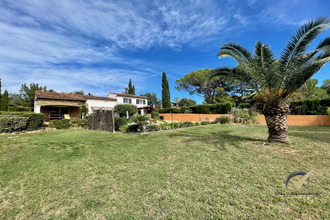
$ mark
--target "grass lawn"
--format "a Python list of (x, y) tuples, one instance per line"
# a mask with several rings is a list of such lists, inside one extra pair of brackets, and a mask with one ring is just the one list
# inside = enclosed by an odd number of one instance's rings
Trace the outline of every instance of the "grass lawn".
[[(265, 144), (267, 133), (267, 126), (212, 125), (185, 129), (151, 133), (146, 135), (116, 134), (99, 131), (75, 130), (52, 131), (30, 134), (0, 136), (0, 219), (47, 219), (51, 218), (60, 219), (185, 219), (217, 218), (289, 219), (301, 218), (306, 219), (329, 219), (329, 181), (330, 127), (289, 127), (291, 145)], [(287, 176), (295, 170), (314, 171), (308, 188), (296, 190), (289, 184), (289, 191), (286, 190), (284, 183)], [(287, 192), (318, 193), (321, 195), (275, 195)]]

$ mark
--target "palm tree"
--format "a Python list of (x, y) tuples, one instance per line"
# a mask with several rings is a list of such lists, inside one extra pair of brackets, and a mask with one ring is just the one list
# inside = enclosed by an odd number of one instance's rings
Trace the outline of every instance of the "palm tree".
[(249, 51), (240, 45), (235, 43), (227, 43), (222, 46), (218, 54), (219, 58), (226, 57), (230, 57), (236, 60), (239, 64), (233, 68), (224, 67), (212, 70), (210, 78), (218, 76), (229, 76), (247, 83), (255, 90), (256, 97), (264, 102), (265, 107), (264, 112), (269, 133), (268, 141), (285, 143), (288, 142), (288, 128), (286, 115), (289, 113), (289, 107), (288, 98), (327, 63), (330, 59), (330, 36), (319, 43), (316, 49), (310, 52), (306, 52), (309, 45), (316, 37), (330, 26), (330, 19), (326, 17), (321, 17), (310, 21), (297, 30), (288, 42), (281, 55), (280, 59), (275, 59), (274, 55), (269, 46), (257, 41), (255, 45), (254, 54)]

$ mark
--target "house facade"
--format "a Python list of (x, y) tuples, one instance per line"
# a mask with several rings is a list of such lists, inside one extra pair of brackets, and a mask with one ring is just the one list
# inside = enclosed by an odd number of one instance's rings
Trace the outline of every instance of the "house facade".
[(85, 95), (75, 94), (61, 93), (40, 91), (36, 91), (35, 94), (34, 108), (34, 112), (39, 113), (45, 114), (45, 121), (49, 121), (55, 119), (59, 119), (63, 118), (63, 115), (69, 115), (71, 119), (81, 119), (81, 110), (85, 105), (88, 110), (88, 114), (91, 114), (96, 111), (103, 110), (112, 110), (118, 104), (130, 104), (138, 106), (138, 113), (143, 115), (150, 108), (147, 104), (147, 98), (143, 96), (128, 95), (128, 94), (111, 93), (106, 97)]

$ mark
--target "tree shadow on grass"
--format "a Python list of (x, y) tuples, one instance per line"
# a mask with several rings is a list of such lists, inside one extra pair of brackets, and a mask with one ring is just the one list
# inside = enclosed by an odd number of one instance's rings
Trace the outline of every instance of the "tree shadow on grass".
[(179, 131), (181, 132), (170, 133), (166, 135), (170, 138), (181, 138), (183, 142), (187, 143), (198, 142), (207, 143), (205, 144), (211, 145), (219, 150), (227, 151), (226, 146), (233, 146), (238, 148), (242, 147), (242, 143), (245, 142), (252, 142), (255, 144), (262, 144), (266, 141), (263, 139), (255, 138), (237, 135), (229, 134), (231, 133), (230, 131), (212, 132), (205, 134), (195, 133), (187, 131)]

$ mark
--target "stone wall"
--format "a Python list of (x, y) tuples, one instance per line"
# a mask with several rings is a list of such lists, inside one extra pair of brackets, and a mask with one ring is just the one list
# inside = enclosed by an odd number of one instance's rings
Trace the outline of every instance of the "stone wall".
[(71, 107), (70, 105), (69, 109), (69, 113), (70, 117), (71, 120), (80, 119), (81, 119), (81, 115), (80, 108), (76, 107)]

